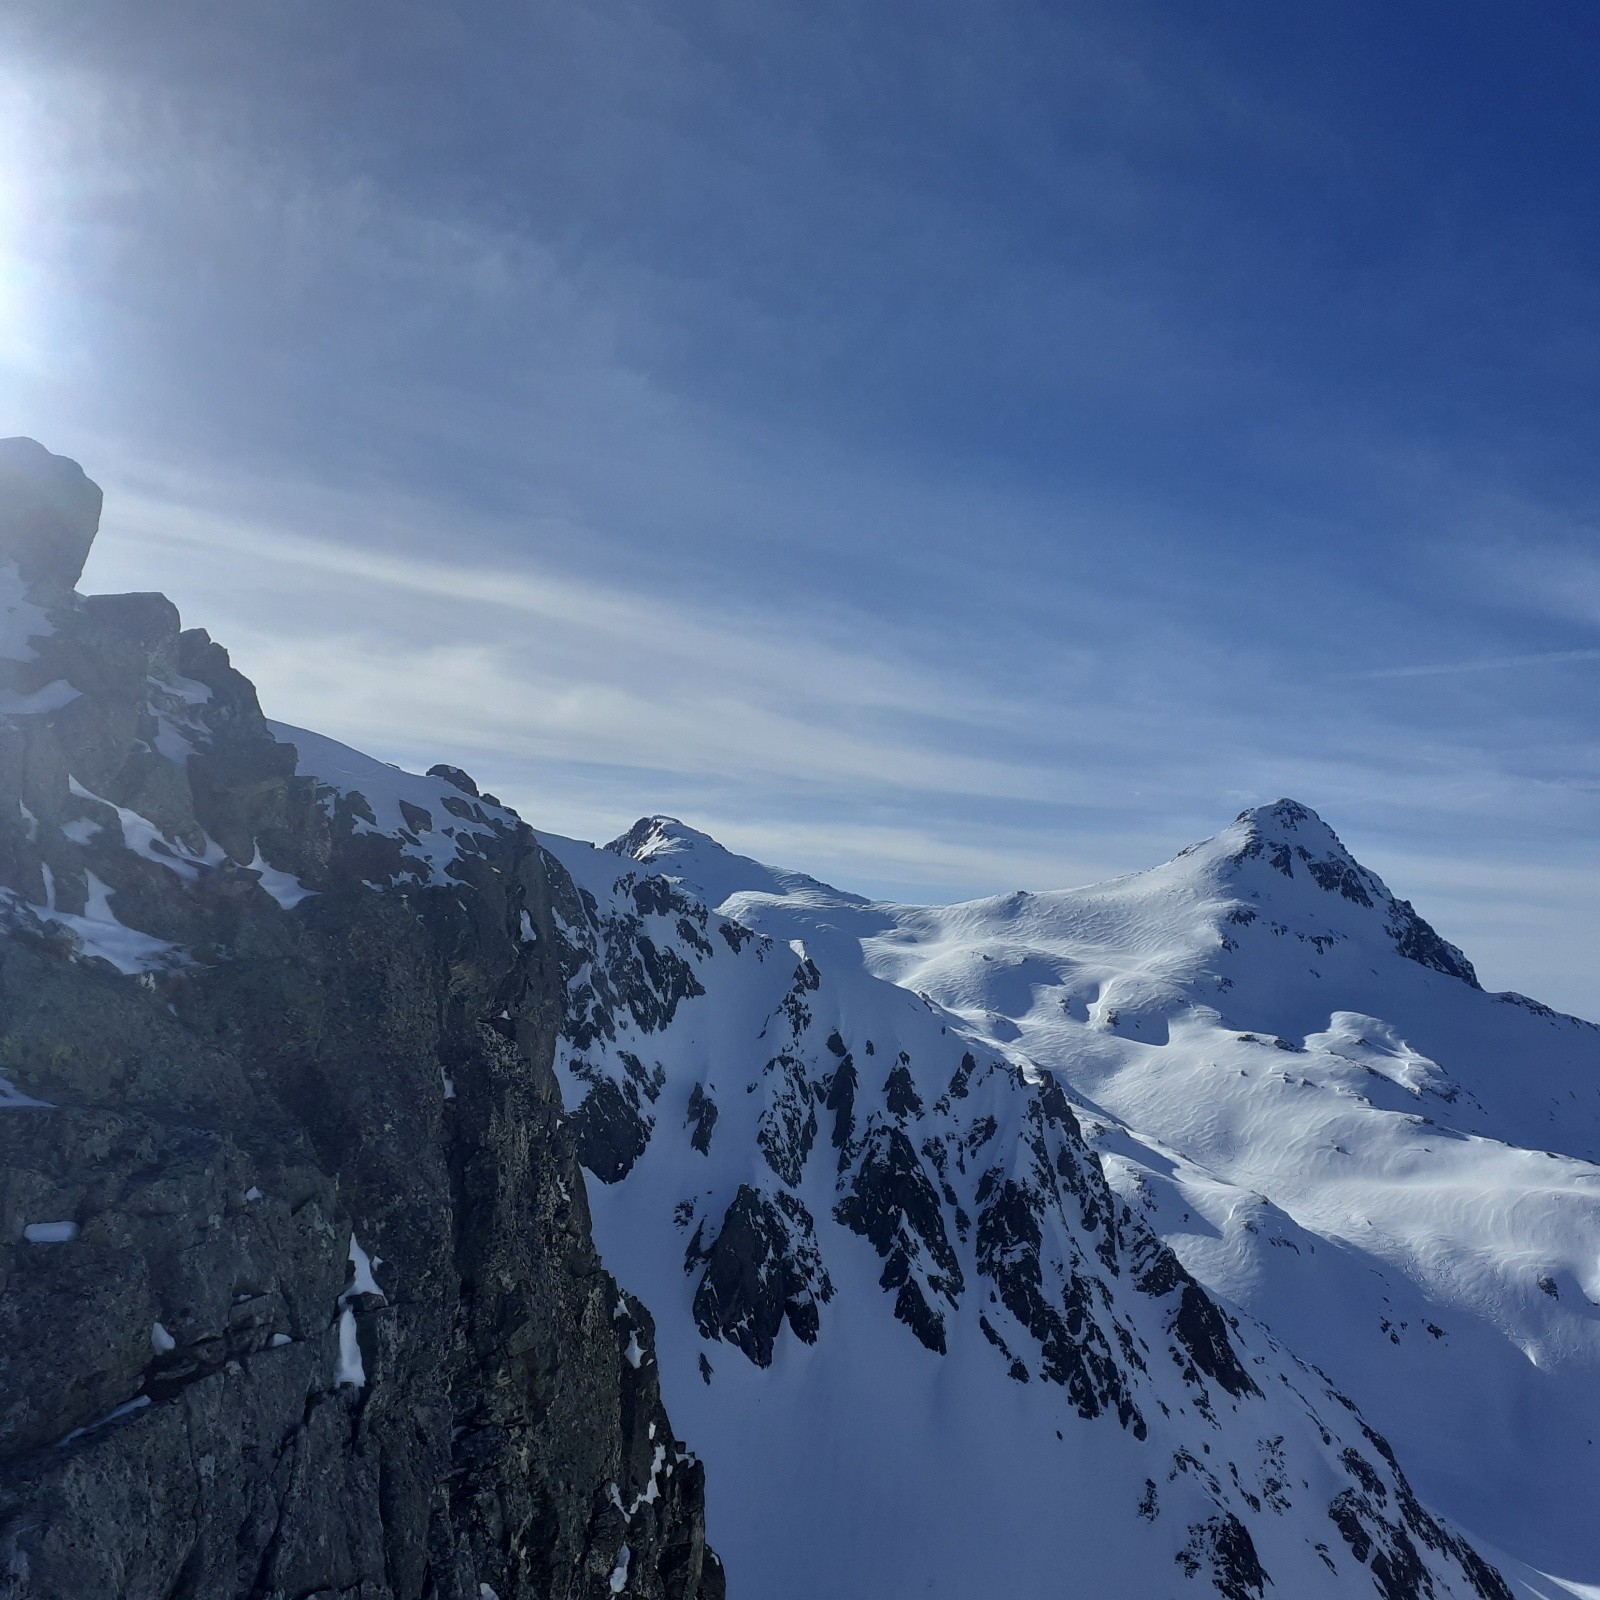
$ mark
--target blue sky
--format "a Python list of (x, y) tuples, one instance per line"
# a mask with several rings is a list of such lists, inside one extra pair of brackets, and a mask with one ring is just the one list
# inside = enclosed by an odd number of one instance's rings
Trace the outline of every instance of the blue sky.
[(93, 587), (161, 587), (230, 647), (273, 711), (407, 763), (457, 759), (544, 826), (605, 838), (645, 811), (676, 812), (739, 847), (866, 889), (929, 898), (1071, 883), (1151, 864), (1256, 802), (1288, 793), (1319, 809), (1358, 853), (1477, 959), (1486, 980), (1600, 1016), (1600, 553), (1596, 500), (1600, 13), (1584, 7), (976, 4), (282, 4), (257, 8), (12, 4), (0, 22), (0, 425), (78, 457), (109, 492)]

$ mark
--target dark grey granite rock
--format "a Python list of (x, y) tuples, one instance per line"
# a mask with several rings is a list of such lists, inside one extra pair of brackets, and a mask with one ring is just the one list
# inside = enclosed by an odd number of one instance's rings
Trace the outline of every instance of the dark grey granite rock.
[(359, 804), (320, 793), (265, 725), (250, 684), (160, 596), (72, 597), (100, 498), (78, 469), (23, 440), (0, 444), (0, 564), (16, 560), (48, 625), (0, 663), (9, 714), (0, 718), (0, 1074), (14, 1091), (0, 1109), (0, 1595), (7, 1600), (308, 1600), (522, 1600), (551, 1596), (720, 1600), (722, 1569), (705, 1546), (701, 1466), (673, 1436), (658, 1390), (649, 1315), (607, 1275), (594, 1250), (576, 1144), (551, 1067), (564, 1001), (550, 906), (573, 889), (523, 825), (496, 816), (441, 876), (408, 871), (397, 844), (362, 829)]
[(0, 548), (6, 560), (16, 562), (24, 580), (58, 594), (72, 591), (81, 573), (99, 525), (102, 493), (75, 462), (53, 454), (31, 438), (0, 438)]

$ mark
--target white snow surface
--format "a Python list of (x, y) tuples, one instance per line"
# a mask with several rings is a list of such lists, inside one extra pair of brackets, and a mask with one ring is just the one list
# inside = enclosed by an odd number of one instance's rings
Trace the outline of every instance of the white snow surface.
[(323, 736), (279, 722), (267, 724), (277, 739), (296, 747), (300, 772), (314, 775), (332, 792), (363, 798), (367, 812), (356, 821), (356, 831), (398, 837), (404, 846), (404, 857), (416, 882), (437, 885), (449, 883), (448, 868), (458, 860), (460, 835), (499, 823), (508, 827), (517, 820), (509, 810), (463, 793), (447, 780), (415, 775), (376, 760)]
[(1298, 1355), (1322, 1368), (1389, 1439), (1423, 1499), (1493, 1545), (1571, 1580), (1600, 1582), (1600, 1525), (1593, 1516), (1600, 1416), (1600, 1030), (1512, 995), (1491, 994), (1402, 954), (1389, 927), (1397, 901), (1306, 808), (1280, 801), (1155, 870), (1084, 889), (929, 908), (865, 903), (852, 896), (775, 888), (766, 869), (741, 882), (735, 855), (711, 863), (703, 835), (646, 852), (643, 864), (716, 885), (720, 911), (779, 940), (800, 939), (819, 964), (864, 1000), (877, 979), (925, 996), (968, 1038), (1060, 1077), (1112, 1181), (1223, 1303), (1251, 1312)]
[[(540, 833), (585, 898), (556, 916), (571, 949), (569, 1023), (556, 1066), (574, 1114), (605, 1084), (635, 1109), (643, 1148), (588, 1189), (602, 1259), (654, 1312), (661, 1382), (673, 1421), (707, 1465), (709, 1531), (737, 1589), (779, 1600), (824, 1593), (1172, 1595), (1210, 1591), (1184, 1577), (1204, 1517), (1245, 1511), (1272, 1593), (1312, 1597), (1376, 1592), (1329, 1518), (1352, 1452), (1372, 1465), (1374, 1446), (1317, 1369), (1388, 1439), (1423, 1503), (1497, 1561), (1519, 1596), (1581, 1594), (1600, 1581), (1600, 1526), (1592, 1516), (1600, 1389), (1600, 1030), (1516, 996), (1483, 993), (1466, 964), (1301, 806), (1280, 801), (1152, 871), (1087, 888), (930, 908), (874, 903), (735, 855), (668, 818), (647, 818), (611, 851)], [(1049, 1295), (1089, 1285), (1082, 1339), (1132, 1360), (1129, 1395), (1147, 1433), (1081, 1408), (995, 1292), (1003, 1274), (964, 1229), (997, 1175), (1051, 1184), (1082, 1148), (1040, 1119), (1053, 1085), (1063, 1090), (1110, 1189), (1083, 1178), (1084, 1216), (1050, 1211), (1038, 1255)], [(784, 1247), (800, 1275), (764, 1366), (738, 1348), (750, 1321), (705, 1333), (695, 1304), (701, 1250), (746, 1186), (806, 1214)], [(425, 884), (448, 885), (455, 837), (441, 826), (451, 784), (410, 775), (300, 730), (277, 729), (330, 789), (365, 796), (374, 830), (401, 834)], [(914, 1129), (914, 1158), (937, 1165), (959, 1284), (905, 1229), (879, 1250), (835, 1212), (871, 1141)], [(1154, 1232), (1237, 1321), (1230, 1340), (1260, 1396), (1233, 1396), (1172, 1366), (1171, 1303), (1128, 1287), (1150, 1262)], [(939, 1317), (942, 1355), (893, 1314), (895, 1285), (909, 1282)], [(859, 1073), (854, 1136), (841, 1136), (828, 1095), (841, 1057)], [(1434, 1568), (1438, 1597), (1476, 1592), (1447, 1561)], [(1122, 1264), (1096, 1265), (1116, 1237)], [(431, 813), (425, 831), (399, 802)]]
[(340, 1303), (344, 1304), (357, 1295), (370, 1294), (383, 1298), (383, 1292), (378, 1285), (373, 1272), (374, 1266), (381, 1263), (382, 1258), (373, 1258), (360, 1244), (356, 1235), (352, 1233), (349, 1245), (348, 1257), (352, 1271), (351, 1280), (340, 1296)]
[(28, 597), (28, 590), (15, 561), (0, 565), (0, 658), (23, 662), (36, 661), (38, 654), (30, 641), (55, 634), (55, 626), (44, 609)]
[(154, 969), (171, 965), (182, 959), (182, 951), (172, 943), (128, 927), (118, 920), (110, 908), (107, 887), (91, 873), (87, 873), (89, 896), (84, 915), (78, 915), (50, 909), (40, 916), (40, 921), (58, 924), (76, 934), (83, 956), (103, 958), (125, 975), (135, 976)]
[(50, 1103), (27, 1095), (18, 1089), (4, 1078), (0, 1076), (0, 1111), (14, 1110), (51, 1109)]
[(44, 714), (61, 709), (79, 697), (81, 692), (62, 679), (57, 679), (30, 693), (25, 694), (10, 690), (0, 691), (0, 715), (12, 717)]
[(72, 1430), (57, 1441), (57, 1447), (65, 1447), (86, 1436), (145, 1409), (153, 1403), (150, 1395), (140, 1395), (113, 1408), (104, 1415), (85, 1425)]
[(631, 1554), (628, 1545), (623, 1545), (609, 1579), (609, 1587), (612, 1593), (619, 1594), (626, 1588), (630, 1564)]
[(334, 1379), (336, 1386), (351, 1385), (364, 1388), (365, 1376), (354, 1311), (346, 1304), (340, 1314), (338, 1325), (339, 1348)]
[(295, 875), (270, 867), (257, 847), (249, 868), (258, 874), (261, 886), (284, 910), (290, 910), (316, 891), (308, 889)]

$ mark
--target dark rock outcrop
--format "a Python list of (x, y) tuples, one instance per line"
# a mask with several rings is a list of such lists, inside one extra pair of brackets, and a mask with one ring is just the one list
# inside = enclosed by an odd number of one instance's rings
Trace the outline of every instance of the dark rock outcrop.
[(759, 1366), (771, 1364), (775, 1340), (785, 1320), (804, 1343), (815, 1343), (820, 1325), (819, 1306), (832, 1298), (833, 1290), (815, 1242), (813, 1218), (798, 1198), (782, 1190), (772, 1195), (741, 1184), (714, 1237), (707, 1241), (703, 1226), (698, 1228), (686, 1254), (686, 1268), (701, 1271), (692, 1309), (702, 1335), (728, 1341)]
[(879, 1285), (895, 1292), (895, 1317), (907, 1324), (926, 1347), (942, 1354), (946, 1347), (944, 1312), (933, 1302), (937, 1301), (954, 1308), (964, 1289), (963, 1274), (946, 1230), (939, 1194), (906, 1134), (900, 1128), (879, 1126), (867, 1136), (865, 1150), (851, 1191), (834, 1207), (837, 1221), (869, 1240), (884, 1263)]
[(16, 563), (24, 583), (57, 597), (71, 592), (79, 579), (97, 531), (101, 508), (102, 493), (76, 462), (52, 454), (31, 438), (0, 439), (0, 556)]
[(629, 1596), (717, 1600), (722, 1572), (704, 1542), (702, 1469), (673, 1435), (658, 1392), (649, 1315), (606, 1274), (594, 1250), (576, 1141), (551, 1068), (565, 1003), (552, 906), (575, 891), (519, 820), (463, 786), (454, 857), (432, 867), (371, 826), (372, 806), (295, 775), (295, 752), (272, 737), (247, 681), (159, 595), (77, 599), (70, 591), (93, 537), (99, 490), (30, 440), (0, 443), (0, 562), (18, 570), (0, 649), (0, 1071), (0, 1354), (0, 1595), (9, 1600), (343, 1597), (376, 1600)]

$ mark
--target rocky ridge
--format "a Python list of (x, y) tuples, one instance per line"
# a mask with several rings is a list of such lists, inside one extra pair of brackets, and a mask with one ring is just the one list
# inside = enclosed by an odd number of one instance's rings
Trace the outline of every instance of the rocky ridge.
[(555, 909), (572, 895), (564, 873), (512, 812), (440, 779), (435, 802), (381, 827), (367, 798), (302, 775), (224, 651), (157, 594), (80, 597), (73, 590), (97, 527), (100, 494), (76, 466), (23, 439), (0, 446), (0, 1594), (11, 1600), (117, 1595), (129, 1600), (423, 1600), (622, 1595), (717, 1600), (723, 1577), (704, 1537), (703, 1469), (674, 1434), (660, 1398), (650, 1315), (607, 1274), (594, 1251), (575, 1127), (564, 1117), (552, 1060), (566, 1020)]
[[(670, 819), (648, 818), (607, 852), (534, 832), (454, 767), (406, 775), (320, 737), (263, 722), (250, 685), (158, 595), (81, 600), (72, 593), (99, 498), (71, 465), (15, 440), (0, 447), (0, 551), (17, 555), (4, 593), (0, 772), (0, 1225), (10, 1256), (0, 1303), (0, 1595), (320, 1596), (720, 1595), (722, 1569), (705, 1545), (705, 1482), (718, 1543), (763, 1600), (828, 1592), (972, 1593), (995, 1584), (1071, 1592), (1511, 1599), (1506, 1579), (1415, 1493), (1394, 1450), (1326, 1377), (1209, 1293), (1161, 1237), (1108, 1154), (1105, 1123), (1032, 1058), (998, 1008), (972, 1015), (944, 1001), (863, 971), (859, 943), (917, 943), (879, 907), (728, 854)], [(1398, 955), (1448, 981), (1476, 985), (1469, 964), (1348, 856), (1312, 813), (1278, 807), (1214, 842), (1215, 870), (1314, 882), (1319, 898), (1380, 919)], [(1061, 995), (1059, 1015), (1094, 1040), (1165, 1038), (1178, 988), (1160, 963)], [(1207, 983), (1228, 994), (1228, 953), (1251, 939), (1337, 950), (1349, 932), (1279, 928), (1244, 890)], [(800, 909), (792, 939), (755, 931), (733, 890), (752, 885)], [(1027, 986), (977, 946), (960, 957), (987, 982)], [(673, 1439), (661, 1387), (708, 1467)], [(660, 1320), (599, 1267), (589, 1206), (609, 1264)], [(1019, 895), (992, 914), (1023, 922), (1035, 905)]]

